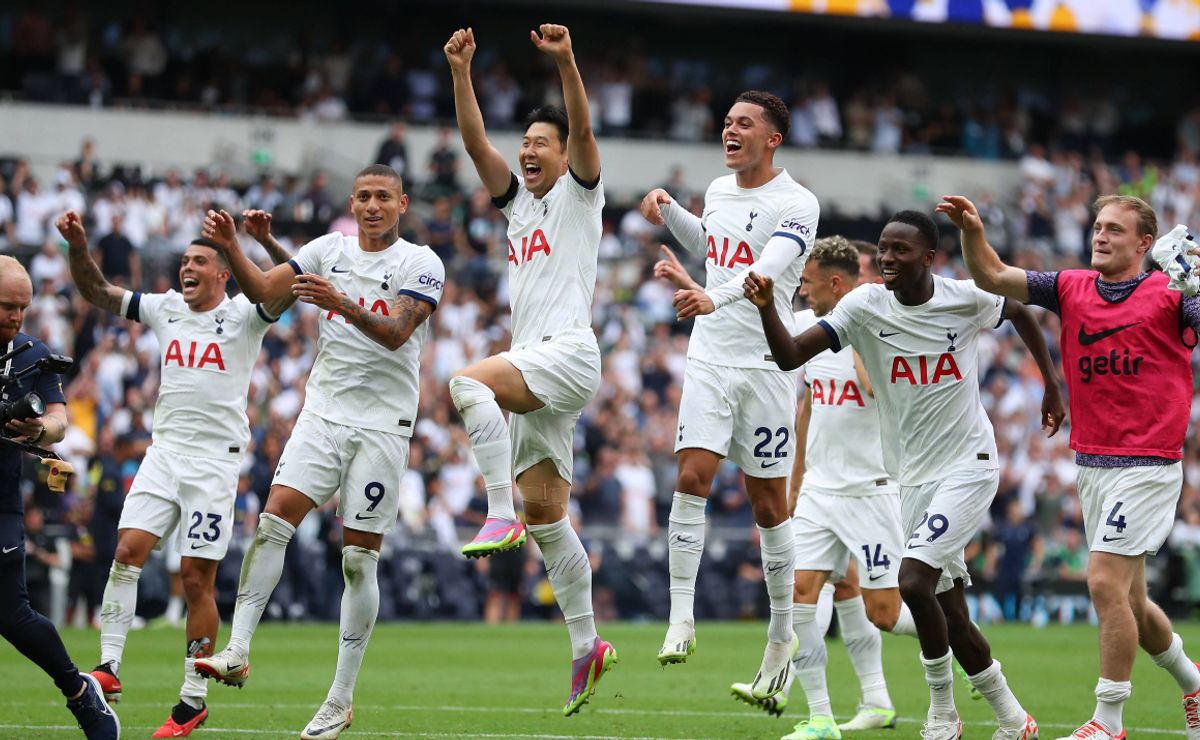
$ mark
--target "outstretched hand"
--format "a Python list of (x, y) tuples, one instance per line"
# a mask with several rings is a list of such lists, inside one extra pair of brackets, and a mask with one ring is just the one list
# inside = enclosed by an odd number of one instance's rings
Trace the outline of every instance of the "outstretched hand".
[(444, 46), (444, 53), (452, 69), (457, 70), (463, 70), (468, 69), (477, 47), (473, 35), (473, 29), (468, 27), (467, 29), (457, 29)]
[(773, 304), (773, 279), (763, 276), (751, 271), (744, 281), (744, 296), (756, 307), (761, 308)]
[(219, 211), (208, 210), (201, 231), (203, 237), (213, 242), (224, 252), (237, 247), (236, 224), (233, 217), (223, 209)]
[(968, 199), (962, 196), (949, 195), (943, 197), (943, 202), (936, 206), (935, 211), (945, 215), (962, 231), (983, 231), (983, 224), (976, 206)]
[(541, 24), (538, 31), (530, 31), (530, 38), (537, 48), (558, 61), (564, 61), (571, 58), (573, 54), (569, 31), (566, 26), (551, 24)]
[(76, 247), (87, 246), (87, 236), (80, 217), (74, 210), (68, 210), (57, 218), (55, 222), (56, 228), (70, 246)]
[(668, 282), (679, 289), (694, 289), (698, 286), (670, 248), (665, 245), (660, 245), (660, 250), (664, 257), (654, 264), (654, 277)]
[(250, 236), (260, 243), (267, 241), (271, 238), (271, 226), (272, 216), (270, 213), (257, 209), (248, 209), (243, 212), (243, 223), (247, 233)]
[(661, 211), (661, 205), (673, 203), (672, 198), (666, 190), (660, 188), (651, 191), (643, 199), (640, 206), (641, 213), (646, 220), (655, 225), (664, 225), (664, 220)]

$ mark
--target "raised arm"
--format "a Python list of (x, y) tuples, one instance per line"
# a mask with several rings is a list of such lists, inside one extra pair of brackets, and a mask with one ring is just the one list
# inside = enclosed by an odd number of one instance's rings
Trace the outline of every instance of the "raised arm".
[(964, 261), (976, 285), (983, 290), (1025, 303), (1030, 300), (1026, 270), (1005, 264), (987, 241), (984, 227), (976, 206), (963, 196), (945, 196), (942, 203), (938, 204), (935, 211), (945, 214), (960, 229)]
[(744, 295), (758, 308), (763, 327), (774, 362), (783, 370), (793, 370), (832, 346), (829, 334), (819, 324), (811, 327), (793, 338), (776, 311), (773, 294), (773, 280), (751, 272), (745, 280)]
[(107, 281), (90, 253), (86, 233), (79, 215), (73, 211), (67, 211), (56, 219), (55, 226), (68, 244), (69, 267), (73, 280), (84, 299), (101, 309), (114, 313), (119, 313), (125, 292), (123, 288), (114, 286)]
[[(266, 250), (274, 265), (283, 265), (293, 257), (272, 234), (271, 227), (272, 215), (262, 210), (252, 209), (243, 212), (243, 220), (247, 233), (253, 238)], [(280, 317), (295, 301), (295, 296), (289, 292), (287, 296), (263, 305), (264, 310), (269, 316)]]
[(336, 290), (329, 281), (320, 276), (304, 273), (296, 277), (294, 292), (297, 298), (303, 302), (313, 304), (324, 310), (337, 312), (369, 338), (391, 351), (397, 350), (405, 344), (417, 328), (433, 313), (434, 304), (403, 293), (395, 299), (387, 315), (373, 312)]
[(1062, 396), (1061, 383), (1055, 366), (1051, 357), (1041, 328), (1033, 314), (1023, 305), (1015, 301), (1006, 301), (1003, 316), (1012, 322), (1014, 328), (1036, 361), (1044, 383), (1044, 393), (1041, 408), (1041, 428), (1049, 430), (1048, 437), (1052, 437), (1059, 429), (1066, 415)]
[(564, 102), (568, 118), (569, 130), (568, 143), (568, 160), (572, 170), (580, 180), (588, 184), (595, 183), (600, 177), (601, 164), (598, 148), (591, 123), (587, 95), (574, 57), (569, 30), (564, 25), (542, 24), (537, 31), (530, 31), (531, 41), (542, 51), (550, 56), (557, 65), (562, 83)]
[(482, 115), (473, 88), (470, 66), (476, 47), (472, 28), (456, 30), (443, 48), (451, 69), (457, 122), (466, 152), (473, 162), (481, 180), (491, 196), (495, 198), (505, 195), (509, 190), (513, 176), (501, 153), (488, 141)]
[(227, 212), (209, 210), (202, 227), (202, 235), (218, 246), (224, 254), (234, 276), (247, 299), (255, 303), (270, 304), (292, 296), (292, 285), (296, 278), (295, 270), (289, 264), (277, 265), (265, 273), (244, 254), (237, 239), (234, 218)]

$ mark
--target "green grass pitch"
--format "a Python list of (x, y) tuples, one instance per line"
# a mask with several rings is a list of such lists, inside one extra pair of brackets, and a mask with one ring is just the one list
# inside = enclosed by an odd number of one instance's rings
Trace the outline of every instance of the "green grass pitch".
[[(356, 689), (354, 725), (342, 738), (385, 738), (778, 738), (806, 713), (798, 686), (788, 713), (776, 720), (731, 699), (729, 683), (750, 680), (757, 669), (765, 636), (765, 623), (700, 623), (697, 653), (684, 665), (661, 668), (655, 659), (665, 624), (601, 624), (601, 634), (615, 645), (621, 662), (601, 681), (595, 698), (574, 718), (560, 716), (570, 677), (566, 630), (557, 624), (526, 624), (493, 628), (474, 624), (390, 624), (376, 628)], [(295, 626), (264, 624), (253, 643), (251, 676), (244, 690), (210, 684), (210, 719), (193, 738), (296, 738), (325, 696), (336, 661), (337, 627), (332, 624)], [(1032, 628), (1023, 625), (991, 627), (985, 630), (1016, 694), (1041, 724), (1043, 740), (1064, 736), (1090, 716), (1097, 670), (1096, 629), (1087, 626)], [(175, 629), (150, 629), (130, 633), (123, 669), (124, 699), (117, 707), (127, 738), (147, 738), (161, 723), (176, 700), (182, 672), (183, 632)], [(0, 642), (0, 661), (6, 681), (0, 696), (0, 738), (80, 737), (50, 680), (5, 642)], [(1180, 693), (1171, 678), (1139, 653), (1133, 679), (1134, 693), (1125, 711), (1129, 738), (1184, 736)], [(884, 636), (884, 660), (892, 697), (902, 719), (897, 730), (856, 734), (863, 739), (917, 736), (929, 700), (913, 639)], [(829, 677), (835, 713), (841, 718), (853, 713), (859, 690), (842, 643), (831, 639)], [(989, 738), (994, 728), (986, 702), (970, 700), (960, 685), (955, 688), (967, 738)], [(81, 668), (90, 669), (98, 654), (98, 632), (68, 630), (63, 638)], [(1200, 652), (1200, 625), (1177, 625), (1194, 655)]]

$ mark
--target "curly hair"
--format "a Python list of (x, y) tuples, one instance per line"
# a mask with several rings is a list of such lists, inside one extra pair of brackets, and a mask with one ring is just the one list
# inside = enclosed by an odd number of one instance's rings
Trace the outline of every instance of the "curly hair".
[(841, 235), (835, 235), (817, 239), (808, 259), (823, 268), (833, 269), (849, 277), (857, 279), (860, 273), (859, 251), (851, 242)]
[(753, 90), (743, 92), (736, 97), (735, 102), (745, 102), (760, 106), (763, 110), (764, 119), (781, 134), (786, 142), (790, 127), (790, 113), (787, 106), (781, 98), (769, 92)]

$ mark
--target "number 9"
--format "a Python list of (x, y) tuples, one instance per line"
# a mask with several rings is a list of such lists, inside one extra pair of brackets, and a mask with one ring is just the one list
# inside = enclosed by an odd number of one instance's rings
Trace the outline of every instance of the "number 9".
[(364, 492), (365, 497), (370, 501), (367, 511), (370, 512), (374, 510), (384, 498), (385, 490), (383, 484), (376, 482), (371, 482), (366, 485)]

